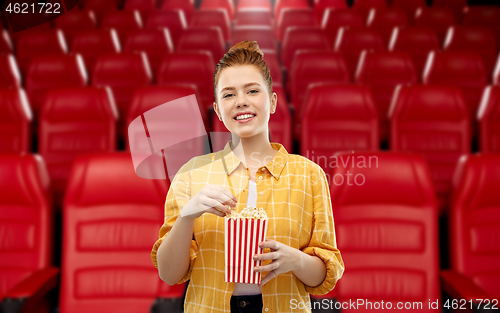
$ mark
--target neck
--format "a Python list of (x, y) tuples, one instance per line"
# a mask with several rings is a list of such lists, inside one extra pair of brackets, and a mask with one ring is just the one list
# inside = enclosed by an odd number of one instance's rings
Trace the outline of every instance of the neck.
[(241, 138), (234, 134), (232, 134), (232, 143), (231, 147), (235, 155), (248, 167), (257, 168), (265, 165), (270, 162), (277, 152), (271, 145), (268, 137), (266, 132), (262, 132), (264, 133), (248, 138)]

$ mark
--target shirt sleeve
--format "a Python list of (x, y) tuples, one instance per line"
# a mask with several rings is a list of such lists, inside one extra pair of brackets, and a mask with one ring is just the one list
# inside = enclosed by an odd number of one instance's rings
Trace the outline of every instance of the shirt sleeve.
[[(157, 250), (168, 235), (180, 213), (180, 212), (183, 207), (191, 198), (191, 194), (190, 171), (186, 169), (188, 168), (191, 162), (189, 162), (181, 168), (174, 178), (167, 194), (165, 205), (165, 218), (164, 223), (160, 229), (159, 234), (159, 238), (154, 245), (151, 252), (151, 258), (155, 267), (158, 268), (157, 259)], [(183, 278), (177, 283), (179, 284), (189, 280), (192, 272), (193, 266), (197, 256), (198, 246), (193, 237), (190, 249), (190, 264), (187, 272)]]
[(330, 194), (325, 174), (320, 167), (315, 180), (312, 174), (313, 196), (313, 226), (311, 239), (309, 245), (301, 250), (306, 254), (320, 258), (325, 264), (326, 268), (326, 275), (324, 280), (320, 285), (313, 287), (305, 285), (306, 290), (311, 294), (316, 295), (323, 295), (333, 290), (338, 280), (342, 277), (344, 270), (344, 264), (340, 252), (337, 248), (332, 209)]

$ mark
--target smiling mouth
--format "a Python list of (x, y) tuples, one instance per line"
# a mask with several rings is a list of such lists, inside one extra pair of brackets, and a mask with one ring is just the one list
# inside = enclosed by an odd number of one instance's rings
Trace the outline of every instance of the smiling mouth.
[(244, 115), (240, 115), (235, 118), (234, 119), (238, 121), (245, 120), (247, 120), (256, 116), (257, 115), (249, 114), (242, 114)]

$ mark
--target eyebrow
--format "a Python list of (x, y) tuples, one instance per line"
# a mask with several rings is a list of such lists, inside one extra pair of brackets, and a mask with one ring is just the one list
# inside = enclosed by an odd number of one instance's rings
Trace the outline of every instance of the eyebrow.
[[(260, 86), (260, 84), (256, 82), (251, 82), (246, 84), (242, 87), (245, 88), (246, 88), (250, 86), (256, 85)], [(235, 87), (229, 86), (230, 87), (226, 87), (222, 89), (220, 93), (222, 93), (227, 90), (231, 90), (235, 89)]]

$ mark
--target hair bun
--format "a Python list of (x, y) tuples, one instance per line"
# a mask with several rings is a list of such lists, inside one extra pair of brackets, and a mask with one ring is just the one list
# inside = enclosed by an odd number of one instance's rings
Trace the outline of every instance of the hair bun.
[(232, 52), (235, 50), (240, 49), (247, 50), (251, 52), (255, 52), (259, 53), (263, 58), (264, 54), (259, 47), (258, 43), (255, 41), (250, 41), (246, 40), (241, 42), (240, 42), (231, 47), (228, 52)]

